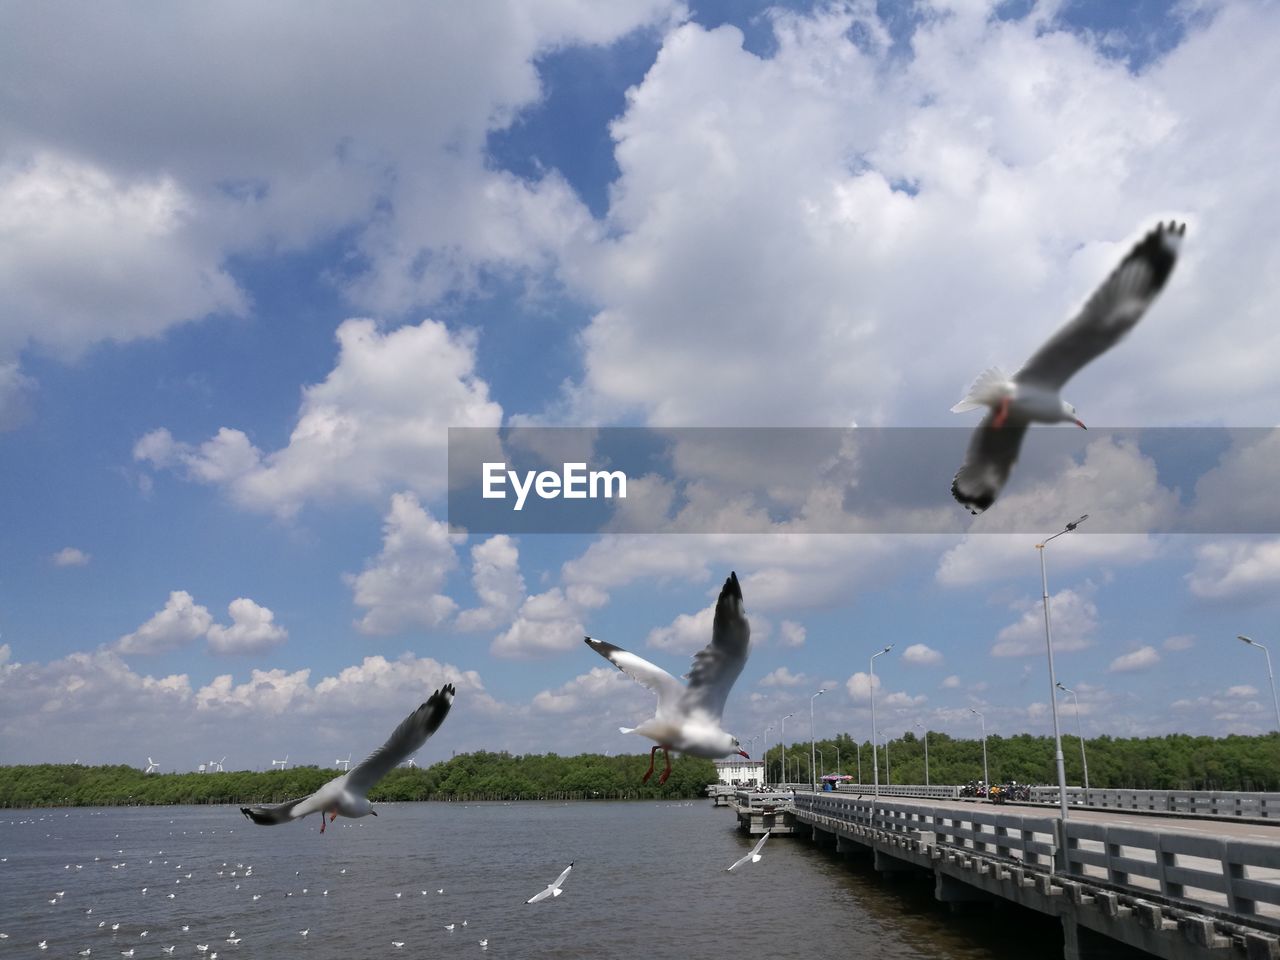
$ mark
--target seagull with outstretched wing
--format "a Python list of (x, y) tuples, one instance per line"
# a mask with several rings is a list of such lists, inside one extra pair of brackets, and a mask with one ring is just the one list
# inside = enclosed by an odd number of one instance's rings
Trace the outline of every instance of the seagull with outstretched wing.
[(586, 637), (585, 643), (633, 679), (656, 693), (658, 700), (655, 716), (633, 728), (619, 728), (624, 733), (636, 733), (657, 741), (651, 750), (650, 765), (641, 782), (647, 782), (653, 772), (656, 750), (663, 749), (666, 766), (658, 782), (664, 784), (671, 773), (670, 749), (709, 759), (717, 759), (734, 753), (749, 758), (736, 738), (721, 728), (721, 719), (728, 694), (745, 665), (749, 650), (750, 630), (736, 573), (731, 573), (720, 592), (715, 609), (712, 638), (709, 644), (695, 655), (686, 686), (666, 671), (631, 652), (597, 639)]
[(959, 413), (985, 406), (990, 408), (973, 434), (963, 464), (953, 479), (952, 495), (974, 515), (990, 508), (1009, 477), (1028, 426), (1033, 422), (1051, 423), (1068, 422), (1084, 427), (1074, 407), (1058, 395), (1066, 382), (1087, 364), (1115, 345), (1136, 325), (1165, 284), (1174, 267), (1186, 224), (1159, 224), (1132, 249), (1074, 318), (1057, 331), (1011, 379), (996, 367), (982, 372), (964, 399), (950, 409)]
[(367, 796), (368, 792), (392, 769), (418, 750), (440, 726), (448, 715), (456, 691), (452, 684), (447, 684), (435, 692), (397, 727), (388, 740), (355, 768), (329, 781), (309, 796), (274, 805), (261, 805), (241, 808), (242, 814), (257, 824), (273, 825), (295, 820), (317, 811), (321, 812), (321, 833), (325, 830), (327, 813), (329, 823), (339, 815), (354, 818), (377, 814)]
[(526, 901), (527, 905), (540, 902), (550, 897), (559, 897), (563, 892), (561, 887), (568, 876), (575, 862), (571, 862), (561, 873), (555, 881)]
[(761, 851), (771, 832), (767, 831), (748, 854), (738, 860), (726, 869), (729, 873), (748, 862), (759, 862), (762, 858)]

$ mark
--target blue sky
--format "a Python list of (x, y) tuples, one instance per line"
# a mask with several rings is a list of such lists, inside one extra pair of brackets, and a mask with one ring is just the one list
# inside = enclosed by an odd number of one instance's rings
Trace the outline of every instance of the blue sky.
[[(419, 760), (468, 749), (640, 751), (645, 744), (616, 732), (646, 715), (650, 698), (580, 644), (584, 631), (638, 651), (678, 673), (709, 636), (709, 605), (730, 568), (741, 576), (756, 643), (725, 717), (742, 739), (804, 704), (823, 685), (818, 731), (870, 735), (866, 659), (890, 640), (898, 646), (878, 662), (877, 718), (892, 735), (920, 723), (972, 736), (975, 706), (999, 734), (1050, 729), (1033, 534), (864, 534), (449, 535), (443, 453), (448, 426), (956, 426), (949, 408), (984, 366), (1015, 368), (1091, 292), (1135, 239), (1163, 218), (1190, 224), (1174, 279), (1131, 337), (1072, 380), (1065, 392), (1092, 426), (1275, 426), (1276, 246), (1262, 215), (1280, 200), (1268, 165), (1280, 119), (1262, 37), (1280, 29), (1274, 6), (1238, 2), (813, 4), (486, 2), (459, 13), (409, 4), (370, 15), (309, 5), (172, 8), (144, 30), (139, 7), (105, 4), (68, 18), (54, 2), (0, 13), (0, 760), (146, 761), (181, 770), (226, 753), (232, 766), (264, 767), (274, 755), (321, 762), (367, 749), (440, 682), (459, 685), (456, 715)], [(1261, 732), (1274, 723), (1262, 656), (1232, 638), (1279, 639), (1280, 538), (1079, 533), (1048, 548), (1060, 679), (1077, 688), (1089, 733)], [(1067, 472), (1089, 493), (1089, 513), (1155, 531), (1176, 501), (1201, 503), (1208, 529), (1230, 529), (1241, 515), (1271, 518), (1279, 436), (1255, 433), (1228, 445), (1200, 475), (1163, 476), (1144, 451), (1099, 437)], [(974, 530), (1055, 530), (1075, 513), (1055, 477), (1018, 480)]]

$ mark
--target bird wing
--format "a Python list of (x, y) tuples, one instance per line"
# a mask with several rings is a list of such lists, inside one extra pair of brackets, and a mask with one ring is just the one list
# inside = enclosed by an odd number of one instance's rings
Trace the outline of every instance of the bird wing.
[(588, 636), (583, 639), (586, 644), (634, 680), (657, 694), (660, 706), (682, 695), (684, 688), (678, 680), (666, 671), (637, 655), (614, 645)]
[(448, 715), (456, 690), (452, 684), (446, 684), (434, 693), (401, 723), (397, 727), (386, 742), (347, 774), (346, 787), (351, 792), (364, 795), (393, 768), (416, 752), (440, 726)]
[(684, 700), (686, 708), (702, 708), (718, 719), (722, 714), (729, 692), (745, 665), (749, 651), (750, 626), (744, 611), (742, 592), (736, 574), (731, 572), (720, 592), (715, 611), (712, 638), (709, 644), (695, 655)]
[(552, 889), (559, 889), (568, 876), (573, 866), (573, 862), (571, 862), (569, 866), (565, 868), (552, 885)]
[(1033, 384), (1057, 391), (1079, 370), (1113, 346), (1134, 327), (1165, 284), (1175, 264), (1180, 241), (1185, 231), (1185, 224), (1161, 223), (1134, 247), (1090, 298), (1080, 312), (1053, 335), (1027, 362), (1014, 378), (1016, 382)]
[(758, 859), (761, 850), (768, 838), (771, 832), (767, 831), (764, 835), (755, 845), (752, 850), (726, 869), (730, 872), (734, 870), (738, 867), (748, 862)]
[(242, 814), (258, 825), (276, 825), (298, 819), (321, 808), (318, 804), (307, 803), (314, 800), (316, 793), (305, 797), (295, 799), (278, 804), (268, 805), (258, 805), (240, 808)]
[(548, 886), (525, 902), (528, 904), (537, 903), (545, 899), (551, 895), (553, 891), (553, 886)]
[(1028, 426), (1028, 422), (1010, 417), (1003, 426), (992, 426), (996, 414), (992, 410), (983, 419), (973, 433), (963, 464), (955, 475), (951, 489), (953, 496), (973, 514), (979, 514), (991, 506), (1006, 482), (1019, 453), (1020, 447)]
[(754, 857), (760, 855), (761, 850), (770, 836), (770, 832), (768, 830), (761, 839), (757, 843), (752, 850), (749, 856)]

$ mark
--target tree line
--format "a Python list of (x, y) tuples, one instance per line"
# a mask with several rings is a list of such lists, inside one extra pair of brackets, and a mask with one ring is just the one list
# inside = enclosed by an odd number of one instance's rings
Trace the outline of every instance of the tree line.
[[(1250, 791), (1280, 791), (1280, 733), (1255, 736), (1233, 735), (1221, 738), (1180, 734), (1142, 738), (1086, 737), (1084, 761), (1077, 736), (1061, 737), (1068, 785), (1082, 785), (1083, 762), (1087, 761), (1090, 787), (1119, 789)], [(1007, 737), (987, 735), (987, 768), (992, 783), (1057, 784), (1053, 737), (1023, 734)], [(982, 739), (956, 739), (942, 732), (927, 732), (929, 783), (956, 785), (984, 779)], [(880, 783), (925, 784), (925, 740), (909, 731), (876, 750)], [(865, 783), (874, 782), (870, 740), (855, 741), (845, 733), (816, 743), (813, 772), (852, 774)], [(810, 742), (802, 741), (786, 747), (786, 782), (811, 782)], [(769, 782), (781, 782), (783, 749), (774, 745), (765, 754)]]
[[(478, 752), (459, 755), (426, 768), (399, 767), (391, 771), (369, 794), (372, 801), (465, 800), (685, 799), (702, 796), (706, 785), (717, 780), (712, 762), (690, 757), (673, 758), (673, 770), (666, 784), (659, 787), (656, 774), (647, 784), (640, 782), (649, 763), (648, 754), (619, 756), (534, 754), (516, 756), (505, 752)], [(66, 764), (0, 766), (0, 807), (96, 806), (177, 804), (276, 803), (309, 794), (340, 773), (330, 768), (298, 766), (284, 770), (189, 773), (150, 773), (125, 765), (90, 766)]]
[[(538, 754), (519, 755), (484, 751), (459, 755), (426, 768), (396, 768), (369, 794), (375, 802), (420, 800), (685, 799), (702, 796), (704, 787), (717, 779), (712, 762), (690, 757), (675, 758), (669, 782), (659, 787), (656, 776), (641, 784), (649, 754), (615, 756)], [(301, 765), (286, 770), (151, 774), (126, 765), (95, 766), (46, 764), (0, 767), (0, 807), (253, 803), (278, 802), (309, 794), (338, 773), (332, 769)], [(1091, 786), (1099, 788), (1280, 791), (1280, 734), (1215, 738), (1177, 734), (1150, 738), (1095, 737), (1085, 741)], [(992, 782), (1057, 783), (1052, 738), (1022, 735), (987, 737), (987, 765)], [(935, 784), (962, 784), (983, 778), (982, 739), (959, 739), (933, 731), (928, 732), (929, 780)], [(871, 744), (843, 734), (816, 743), (814, 774), (844, 772), (868, 784), (873, 781)], [(908, 732), (877, 751), (880, 783), (924, 784), (924, 739)], [(786, 748), (787, 782), (810, 781), (810, 744), (803, 740)], [(1082, 784), (1080, 742), (1074, 736), (1062, 737), (1068, 784)], [(774, 745), (765, 755), (770, 783), (782, 780), (782, 748)]]

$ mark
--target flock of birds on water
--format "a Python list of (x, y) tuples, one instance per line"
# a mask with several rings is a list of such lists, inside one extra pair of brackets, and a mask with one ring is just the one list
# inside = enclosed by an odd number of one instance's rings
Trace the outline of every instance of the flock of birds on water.
[[(981, 374), (955, 412), (987, 407), (951, 488), (955, 498), (975, 514), (990, 508), (1007, 480), (1029, 424), (1068, 422), (1084, 427), (1073, 406), (1060, 398), (1059, 391), (1072, 375), (1128, 334), (1163, 287), (1172, 270), (1185, 226), (1171, 223), (1151, 230), (1127, 255), (1077, 315), (1048, 340), (1012, 378), (993, 368)], [(620, 732), (640, 735), (654, 741), (643, 783), (653, 775), (657, 750), (663, 750), (665, 765), (657, 783), (665, 783), (671, 772), (670, 750), (710, 759), (745, 754), (737, 738), (722, 729), (722, 715), (731, 689), (744, 668), (749, 652), (750, 629), (738, 577), (732, 571), (718, 594), (710, 642), (694, 656), (691, 670), (681, 679), (630, 651), (596, 638), (583, 638), (590, 648), (657, 696), (654, 716)], [(377, 814), (367, 794), (389, 771), (415, 754), (446, 720), (457, 692), (453, 685), (446, 683), (399, 724), (385, 743), (357, 766), (332, 779), (310, 795), (278, 804), (241, 807), (244, 816), (259, 825), (279, 825), (319, 813), (321, 834), (338, 816), (357, 818)], [(525, 901), (528, 905), (557, 900), (573, 867), (571, 862), (552, 883)], [(252, 866), (223, 864), (216, 876), (236, 884), (252, 876)], [(767, 832), (749, 853), (725, 869), (729, 872), (761, 860)], [(194, 946), (207, 960), (216, 960), (219, 950), (213, 939)], [(175, 885), (193, 876), (177, 863)], [(235, 946), (242, 940), (230, 929), (222, 942)], [(56, 906), (66, 891), (57, 891), (49, 902)], [(123, 957), (134, 957), (134, 946), (118, 951)], [(176, 946), (168, 944), (162, 951), (171, 956)], [(488, 938), (478, 940), (480, 949), (488, 949)], [(406, 942), (393, 939), (392, 948), (402, 948)], [(458, 926), (452, 922), (443, 928), (451, 934)], [(142, 929), (137, 938), (144, 941), (150, 932)], [(310, 929), (297, 931), (305, 940)], [(87, 946), (78, 955), (91, 956)]]

